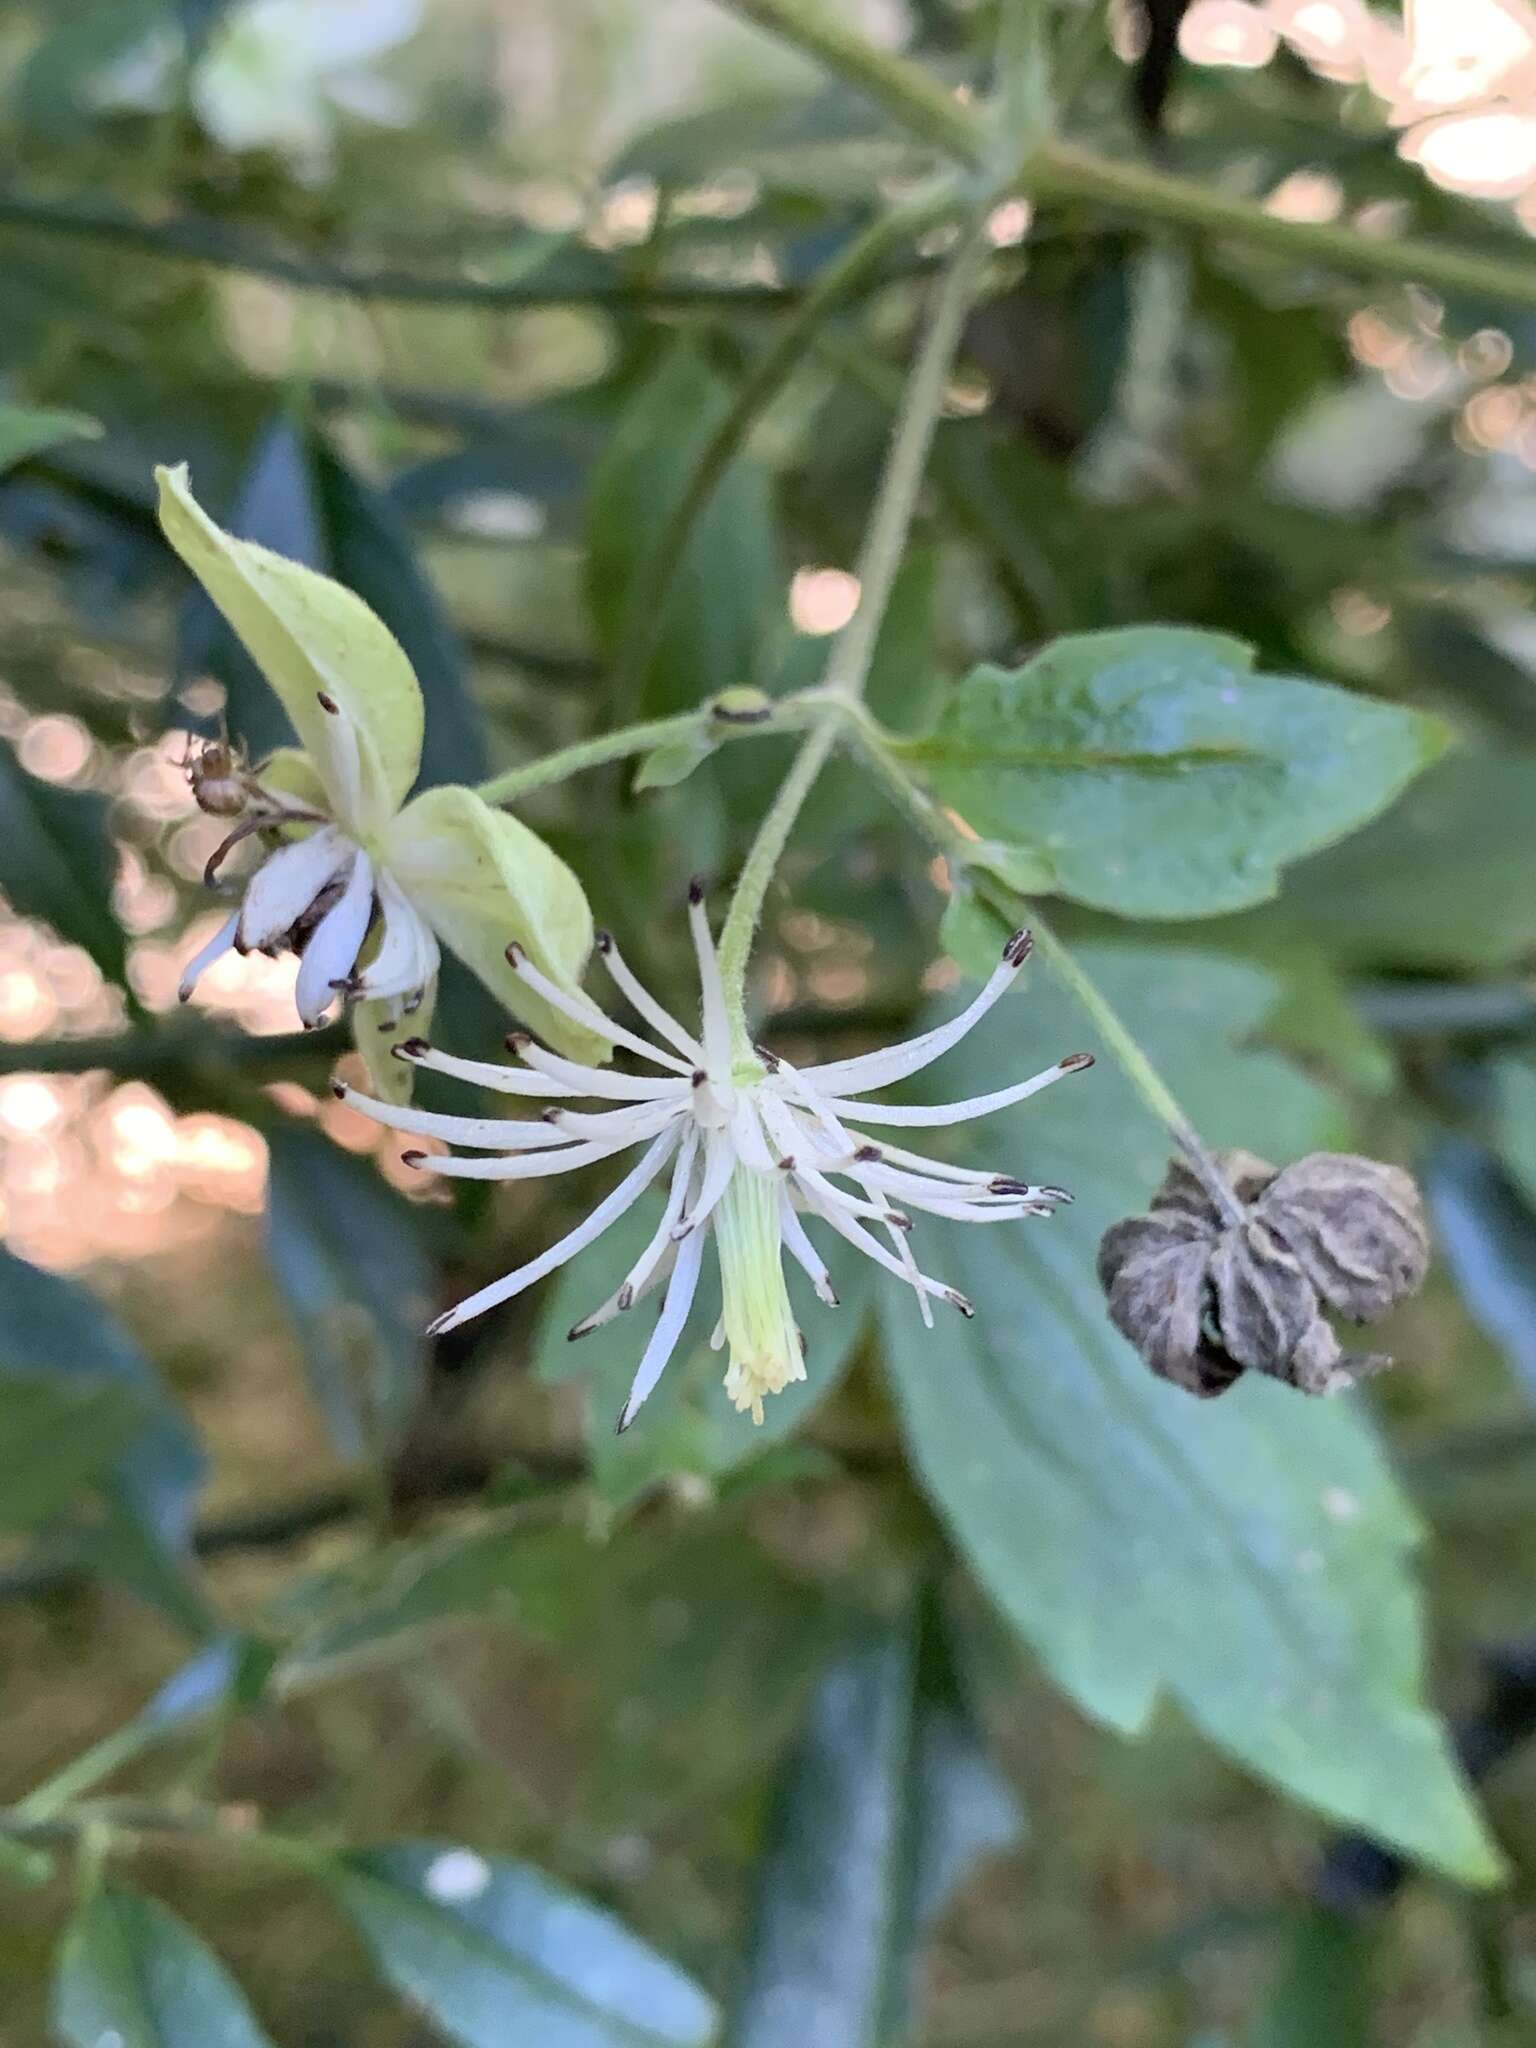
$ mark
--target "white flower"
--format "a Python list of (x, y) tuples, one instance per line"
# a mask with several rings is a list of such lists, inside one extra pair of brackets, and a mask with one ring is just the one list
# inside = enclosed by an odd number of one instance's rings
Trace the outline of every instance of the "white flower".
[[(570, 1006), (591, 947), (591, 914), (576, 876), (533, 832), (465, 787), (443, 784), (410, 797), (420, 766), (424, 725), (422, 691), (403, 649), (362, 599), (332, 580), (222, 531), (197, 504), (181, 469), (157, 471), (163, 531), (269, 681), (301, 744), (275, 753), (254, 773), (227, 742), (212, 743), (189, 766), (201, 807), (233, 826), (208, 865), (210, 883), (234, 845), (263, 834), (270, 848), (245, 887), (243, 902), (185, 969), (179, 994), (187, 1001), (205, 968), (229, 950), (300, 953), (295, 1005), (306, 1028), (317, 1026), (339, 999), (351, 1009), (354, 1034), (376, 1090), (396, 1097), (408, 1091), (409, 1071), (387, 1057), (388, 1038), (405, 1014), (431, 1010), (442, 942), (459, 955), (503, 1002), (577, 1058), (606, 1058), (609, 1045), (587, 1027), (572, 1028)], [(566, 1006), (544, 1002), (508, 967), (504, 945), (510, 932), (525, 947)]]
[[(1090, 1054), (1072, 1054), (1029, 1079), (967, 1101), (935, 1105), (866, 1104), (855, 1099), (918, 1072), (963, 1038), (1012, 983), (1030, 950), (1028, 934), (1014, 933), (982, 991), (954, 1019), (896, 1047), (798, 1070), (769, 1051), (735, 1052), (701, 888), (690, 890), (690, 918), (702, 985), (702, 1028), (697, 1037), (663, 1009), (628, 969), (610, 937), (599, 933), (596, 944), (618, 989), (656, 1036), (649, 1040), (606, 1017), (588, 997), (556, 989), (517, 948), (509, 949), (514, 968), (533, 993), (661, 1071), (654, 1077), (593, 1070), (547, 1052), (522, 1033), (508, 1039), (524, 1065), (508, 1067), (449, 1057), (416, 1038), (394, 1048), (402, 1059), (500, 1092), (552, 1101), (537, 1121), (442, 1115), (378, 1103), (338, 1085), (343, 1100), (394, 1129), (444, 1139), (483, 1156), (405, 1154), (412, 1163), (432, 1172), (491, 1181), (557, 1175), (643, 1145), (638, 1163), (581, 1224), (541, 1255), (460, 1303), (430, 1326), (438, 1334), (514, 1297), (569, 1260), (617, 1220), (670, 1165), (667, 1197), (655, 1232), (615, 1294), (570, 1331), (577, 1338), (613, 1319), (665, 1281), (663, 1304), (617, 1425), (626, 1428), (668, 1364), (690, 1312), (711, 1230), (721, 1275), (723, 1313), (713, 1341), (730, 1346), (726, 1388), (736, 1406), (761, 1422), (763, 1397), (804, 1376), (803, 1346), (786, 1289), (783, 1253), (803, 1269), (823, 1302), (837, 1304), (827, 1269), (805, 1225), (825, 1225), (914, 1291), (926, 1322), (934, 1296), (969, 1316), (965, 1297), (919, 1269), (907, 1242), (915, 1210), (958, 1221), (997, 1222), (1048, 1214), (1067, 1192), (924, 1157), (867, 1137), (856, 1124), (898, 1128), (953, 1125), (1009, 1106), (1093, 1062)], [(567, 1106), (583, 1096), (616, 1106), (595, 1110)]]

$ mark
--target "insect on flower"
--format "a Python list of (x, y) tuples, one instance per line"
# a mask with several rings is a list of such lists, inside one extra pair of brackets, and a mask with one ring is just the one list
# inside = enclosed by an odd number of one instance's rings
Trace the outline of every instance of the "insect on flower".
[[(593, 1331), (665, 1284), (661, 1309), (618, 1421), (623, 1431), (655, 1387), (682, 1334), (699, 1282), (707, 1237), (714, 1235), (723, 1311), (713, 1341), (730, 1349), (725, 1386), (735, 1405), (761, 1423), (764, 1397), (805, 1376), (804, 1348), (787, 1292), (783, 1255), (802, 1268), (823, 1303), (837, 1305), (829, 1273), (806, 1225), (826, 1227), (913, 1290), (926, 1323), (935, 1298), (969, 1317), (972, 1307), (955, 1289), (919, 1269), (908, 1242), (915, 1211), (963, 1222), (995, 1223), (1046, 1215), (1071, 1197), (1063, 1189), (924, 1157), (856, 1127), (946, 1127), (1000, 1110), (1093, 1063), (1090, 1053), (1071, 1054), (1031, 1078), (969, 1100), (932, 1105), (868, 1104), (858, 1098), (915, 1074), (961, 1040), (1011, 985), (1031, 949), (1028, 933), (1015, 932), (983, 989), (956, 1017), (904, 1043), (859, 1057), (800, 1067), (733, 1034), (700, 883), (690, 889), (689, 914), (701, 982), (701, 1029), (696, 1035), (666, 1011), (632, 973), (607, 933), (595, 942), (614, 985), (655, 1036), (645, 1037), (608, 1018), (588, 997), (556, 989), (516, 947), (508, 950), (515, 972), (544, 999), (660, 1071), (654, 1076), (594, 1070), (554, 1055), (522, 1033), (508, 1039), (523, 1064), (509, 1067), (447, 1056), (417, 1037), (394, 1048), (400, 1059), (506, 1094), (548, 1101), (537, 1121), (434, 1114), (379, 1103), (338, 1084), (337, 1093), (359, 1110), (400, 1131), (441, 1138), (481, 1156), (405, 1154), (413, 1164), (439, 1174), (492, 1181), (554, 1176), (643, 1145), (635, 1166), (577, 1227), (539, 1256), (469, 1297), (430, 1326), (442, 1333), (518, 1295), (594, 1241), (670, 1168), (666, 1197), (654, 1234), (614, 1295), (570, 1330), (574, 1339)], [(584, 1097), (612, 1107), (573, 1107)]]

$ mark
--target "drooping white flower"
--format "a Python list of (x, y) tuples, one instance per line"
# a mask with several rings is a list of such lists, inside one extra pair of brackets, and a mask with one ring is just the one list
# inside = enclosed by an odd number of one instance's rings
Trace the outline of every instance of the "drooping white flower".
[[(506, 1005), (578, 1058), (605, 1058), (609, 1043), (570, 1015), (593, 936), (585, 895), (571, 870), (529, 829), (458, 784), (437, 786), (406, 800), (419, 771), (424, 723), (421, 687), (401, 646), (361, 598), (330, 579), (221, 530), (193, 499), (183, 469), (157, 471), (163, 531), (273, 687), (301, 744), (278, 750), (253, 773), (228, 743), (214, 743), (190, 764), (193, 788), (202, 807), (233, 825), (209, 864), (210, 883), (237, 844), (255, 839), (267, 848), (234, 913), (186, 966), (179, 994), (186, 1001), (203, 972), (228, 950), (299, 953), (296, 1005), (305, 1027), (317, 1026), (339, 1001), (347, 1007), (374, 1087), (396, 1097), (408, 1091), (410, 1073), (387, 1055), (404, 1016), (431, 1012), (442, 942), (456, 952)], [(511, 932), (565, 1004), (548, 1002), (508, 967), (504, 943)]]
[[(655, 1036), (648, 1038), (608, 1018), (588, 997), (556, 989), (518, 948), (510, 949), (514, 969), (533, 992), (660, 1072), (643, 1075), (593, 1070), (544, 1050), (523, 1033), (508, 1039), (523, 1064), (511, 1067), (450, 1057), (416, 1037), (394, 1048), (401, 1059), (509, 1095), (547, 1101), (536, 1121), (445, 1115), (391, 1106), (338, 1086), (341, 1097), (387, 1126), (464, 1147), (464, 1154), (404, 1156), (428, 1172), (489, 1181), (554, 1176), (643, 1146), (638, 1162), (582, 1223), (542, 1254), (461, 1302), (430, 1326), (442, 1333), (522, 1293), (595, 1240), (667, 1173), (664, 1207), (652, 1238), (613, 1296), (572, 1329), (573, 1339), (600, 1327), (664, 1284), (663, 1304), (617, 1424), (624, 1430), (657, 1383), (681, 1336), (698, 1286), (708, 1236), (714, 1237), (722, 1288), (722, 1315), (714, 1342), (730, 1348), (725, 1385), (735, 1405), (761, 1422), (763, 1398), (805, 1375), (803, 1346), (785, 1284), (784, 1254), (804, 1271), (822, 1302), (837, 1304), (829, 1273), (807, 1227), (830, 1229), (914, 1291), (926, 1322), (935, 1298), (969, 1316), (971, 1306), (955, 1289), (919, 1269), (908, 1243), (913, 1210), (964, 1222), (992, 1223), (1044, 1215), (1071, 1197), (1062, 1189), (934, 1160), (866, 1135), (860, 1124), (892, 1129), (949, 1126), (1008, 1107), (1093, 1062), (1090, 1053), (1072, 1054), (1028, 1079), (966, 1101), (933, 1105), (869, 1104), (859, 1099), (921, 1070), (961, 1040), (1012, 984), (1031, 947), (1027, 932), (1014, 933), (982, 991), (956, 1017), (905, 1043), (858, 1057), (797, 1068), (769, 1051), (735, 1049), (700, 885), (690, 890), (690, 920), (701, 980), (701, 1028), (696, 1035), (665, 1010), (635, 977), (607, 934), (596, 945), (618, 990)], [(576, 1108), (583, 1097), (609, 1106)]]

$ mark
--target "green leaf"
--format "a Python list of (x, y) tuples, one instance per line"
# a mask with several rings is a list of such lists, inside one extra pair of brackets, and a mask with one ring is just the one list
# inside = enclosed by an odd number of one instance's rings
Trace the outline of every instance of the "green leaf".
[(676, 1472), (716, 1480), (794, 1433), (840, 1381), (866, 1329), (871, 1296), (869, 1263), (838, 1240), (824, 1248), (840, 1304), (834, 1311), (817, 1301), (805, 1286), (801, 1324), (807, 1342), (806, 1377), (765, 1402), (761, 1427), (731, 1405), (723, 1388), (724, 1358), (708, 1341), (719, 1308), (713, 1274), (707, 1274), (688, 1330), (659, 1384), (631, 1428), (620, 1437), (613, 1426), (634, 1376), (656, 1309), (652, 1298), (573, 1344), (567, 1333), (585, 1314), (613, 1293), (656, 1227), (657, 1207), (641, 1202), (611, 1227), (598, 1244), (562, 1270), (548, 1297), (534, 1353), (534, 1373), (548, 1383), (579, 1381), (587, 1387), (587, 1443), (595, 1493), (610, 1509), (624, 1507)]
[(1148, 627), (1063, 638), (1018, 670), (976, 668), (951, 699), (932, 733), (899, 749), (977, 832), (1042, 857), (1054, 874), (1057, 892), (1133, 918), (1206, 916), (1255, 904), (1275, 894), (1285, 864), (1347, 834), (1380, 810), (1445, 746), (1447, 731), (1437, 720), (1308, 682), (1250, 674), (1250, 650), (1221, 636), (1174, 628)]
[(1423, 1166), (1423, 1184), (1441, 1253), (1471, 1319), (1501, 1353), (1529, 1398), (1536, 1398), (1536, 1217), (1490, 1150), (1459, 1136), (1446, 1136), (1432, 1148)]
[(900, 1620), (848, 1645), (826, 1671), (780, 1781), (741, 1986), (728, 2035), (731, 2048), (804, 2048), (807, 2043), (888, 2044), (908, 2038), (922, 1946), (938, 1916), (978, 1859), (1018, 1843), (1023, 1821), (1013, 1794), (989, 1758), (965, 1707), (936, 1604), (926, 1600)]
[(397, 1990), (463, 2048), (502, 2048), (519, 2039), (571, 2048), (686, 2048), (709, 2041), (715, 2028), (711, 2002), (684, 1974), (610, 1915), (527, 1864), (444, 1843), (402, 1842), (340, 1858), (316, 1872), (357, 1925), (382, 1972)]
[(1282, 901), (1254, 922), (1305, 933), (1347, 963), (1378, 966), (1494, 968), (1520, 961), (1536, 946), (1536, 836), (1525, 822), (1536, 816), (1536, 757), (1510, 749), (1498, 752), (1463, 745), (1424, 776), (1389, 813), (1354, 838), (1304, 863), (1290, 876)]
[(54, 1991), (53, 2029), (66, 2048), (213, 2048), (272, 2048), (239, 1989), (212, 1951), (166, 1907), (122, 1885), (112, 1885), (94, 1894), (77, 1912), (64, 1937)]
[(181, 1549), (188, 1538), (193, 1501), (203, 1475), (202, 1454), (188, 1425), (163, 1392), (152, 1366), (117, 1320), (79, 1285), (0, 1250), (0, 1399), (16, 1377), (47, 1374), (65, 1388), (83, 1383), (94, 1389), (107, 1382), (121, 1386), (147, 1417), (114, 1470), (111, 1490), (159, 1544)]
[(64, 940), (82, 946), (109, 980), (122, 985), (126, 970), (125, 938), (110, 908), (117, 858), (108, 833), (109, 804), (97, 794), (54, 787), (24, 771), (9, 744), (0, 740), (0, 887), (16, 913), (45, 920)]
[[(889, 1359), (914, 1463), (986, 1589), (1060, 1683), (1093, 1715), (1129, 1733), (1142, 1729), (1165, 1691), (1220, 1745), (1297, 1797), (1470, 1881), (1489, 1881), (1500, 1869), (1435, 1718), (1423, 1703), (1420, 1608), (1406, 1561), (1420, 1530), (1386, 1470), (1362, 1410), (1342, 1400), (1312, 1401), (1250, 1374), (1222, 1399), (1201, 1404), (1154, 1378), (1109, 1326), (1093, 1270), (1097, 1240), (1109, 1222), (1143, 1207), (1164, 1166), (1169, 1141), (1120, 1075), (1105, 1064), (990, 1122), (968, 1156), (1071, 1187), (1077, 1203), (1054, 1218), (994, 1231), (934, 1225), (914, 1248), (922, 1263), (973, 1298), (976, 1320), (946, 1319), (931, 1337), (892, 1289), (883, 1305)], [(1212, 1144), (1239, 1144), (1280, 1161), (1336, 1139), (1328, 1097), (1273, 1055), (1234, 1052), (1274, 1002), (1269, 977), (1237, 963), (1126, 946), (1085, 949), (1081, 957)], [(1026, 995), (1008, 999), (945, 1065), (945, 1097), (988, 1089), (1018, 1070), (1093, 1040), (1073, 1004), (1035, 979)]]
[(339, 1450), (347, 1457), (381, 1454), (401, 1438), (414, 1413), (421, 1393), (425, 1325), (431, 1313), (433, 1267), (423, 1251), (412, 1212), (369, 1165), (349, 1156), (312, 1129), (279, 1126), (268, 1129), (269, 1171), (267, 1242), (272, 1269), (303, 1339), (312, 1387)]
[[(590, 598), (603, 645), (614, 660), (634, 649), (653, 629), (655, 550), (706, 443), (730, 407), (730, 392), (689, 341), (678, 340), (626, 409), (593, 477), (588, 516)], [(666, 610), (654, 653), (639, 679), (639, 704), (649, 714), (687, 708), (715, 691), (759, 681), (759, 653), (766, 630), (782, 627), (782, 581), (768, 478), (760, 463), (746, 455), (732, 462), (696, 523)]]
[(142, 1426), (148, 1408), (141, 1395), (121, 1383), (9, 1374), (0, 1379), (0, 1528), (10, 1531), (28, 1528), (68, 1507), (79, 1491), (101, 1478)]
[(1490, 1063), (1494, 1090), (1494, 1133), (1502, 1160), (1519, 1185), (1528, 1204), (1536, 1213), (1536, 1067), (1526, 1060), (1508, 1054)]
[(1321, 2048), (1324, 2043), (1349, 2044), (1349, 2048), (1369, 2048), (1375, 2038), (1369, 1970), (1375, 1942), (1373, 1929), (1316, 1907), (1300, 1911), (1288, 1935), (1274, 1981), (1263, 1998), (1245, 2040), (1245, 2048)]
[(99, 422), (81, 413), (11, 404), (0, 404), (0, 473), (35, 455), (72, 440), (99, 437), (104, 432)]

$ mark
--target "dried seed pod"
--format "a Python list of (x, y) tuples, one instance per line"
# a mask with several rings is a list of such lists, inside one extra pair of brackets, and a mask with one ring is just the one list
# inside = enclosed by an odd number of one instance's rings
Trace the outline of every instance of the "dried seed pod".
[(1098, 1268), (1112, 1322), (1134, 1344), (1154, 1372), (1204, 1399), (1225, 1392), (1245, 1370), (1257, 1370), (1313, 1394), (1330, 1393), (1391, 1362), (1383, 1356), (1346, 1354), (1323, 1314), (1325, 1306), (1356, 1321), (1374, 1320), (1420, 1285), (1428, 1260), (1428, 1239), (1416, 1188), (1401, 1168), (1349, 1155), (1315, 1154), (1280, 1171), (1250, 1153), (1217, 1154), (1216, 1164), (1245, 1214), (1235, 1222), (1191, 1165), (1173, 1160), (1148, 1214), (1114, 1224), (1100, 1244)]
[(1355, 1324), (1377, 1320), (1422, 1285), (1429, 1258), (1429, 1237), (1418, 1190), (1408, 1173), (1393, 1165), (1353, 1155), (1314, 1154), (1281, 1171), (1263, 1192), (1255, 1211), (1292, 1251), (1326, 1306)]

